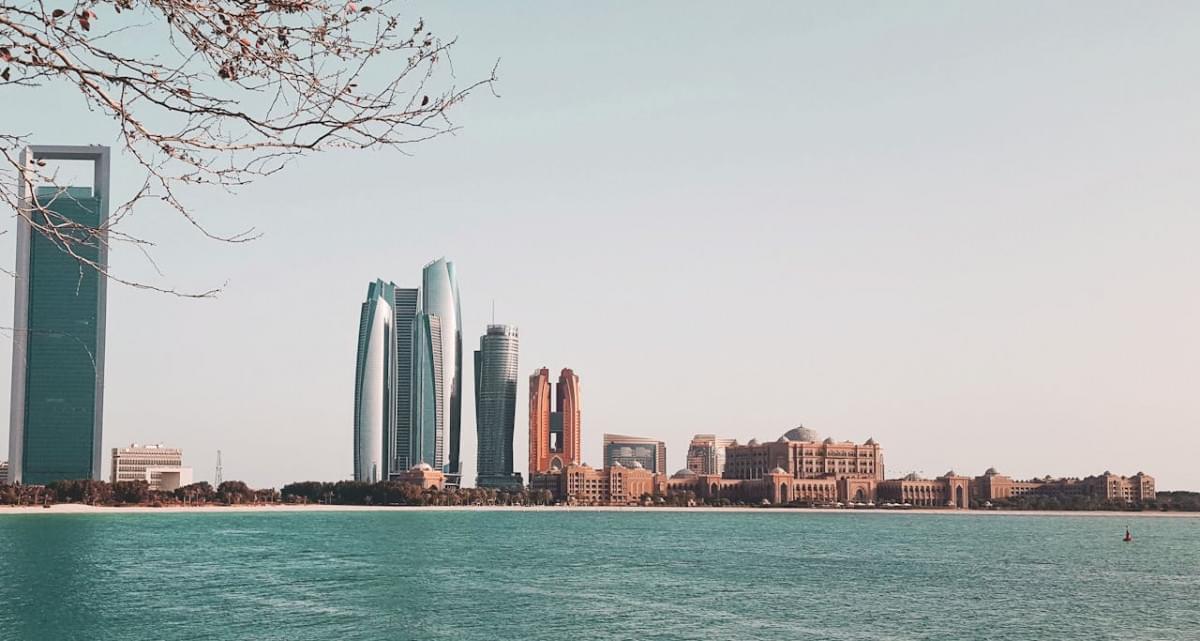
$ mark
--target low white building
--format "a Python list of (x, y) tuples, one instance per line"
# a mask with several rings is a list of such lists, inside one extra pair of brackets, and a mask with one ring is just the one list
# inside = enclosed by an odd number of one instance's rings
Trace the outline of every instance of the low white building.
[[(182, 470), (182, 450), (161, 445), (140, 445), (135, 443), (126, 448), (112, 448), (111, 483), (143, 480), (148, 482), (151, 490), (165, 489), (160, 487), (160, 481), (164, 470)], [(191, 483), (191, 469), (186, 467), (188, 481), (182, 485)]]
[(189, 467), (164, 467), (152, 466), (146, 468), (145, 479), (153, 489), (164, 491), (171, 491), (193, 483), (193, 470)]
[(9, 465), (7, 461), (0, 461), (0, 485), (8, 484), (8, 471)]

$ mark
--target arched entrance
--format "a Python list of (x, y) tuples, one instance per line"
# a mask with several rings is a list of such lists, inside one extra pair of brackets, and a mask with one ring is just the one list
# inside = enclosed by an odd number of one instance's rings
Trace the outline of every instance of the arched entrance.
[(711, 496), (715, 497), (719, 496), (719, 486), (717, 483), (713, 483), (711, 487)]
[(858, 488), (855, 494), (854, 502), (862, 503), (866, 502), (866, 497), (864, 492), (862, 488)]
[(786, 483), (781, 483), (780, 488), (780, 503), (789, 503), (789, 496), (788, 487)]
[(955, 488), (955, 506), (959, 509), (963, 509), (968, 507), (964, 500), (964, 492), (963, 487), (960, 485)]

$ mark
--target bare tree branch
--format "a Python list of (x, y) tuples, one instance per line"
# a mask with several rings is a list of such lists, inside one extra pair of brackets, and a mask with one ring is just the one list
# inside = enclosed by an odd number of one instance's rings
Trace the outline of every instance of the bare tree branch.
[[(301, 155), (327, 149), (404, 148), (455, 131), (448, 112), (476, 89), (496, 82), (495, 66), (487, 77), (457, 85), (449, 56), (455, 40), (439, 40), (420, 19), (404, 24), (390, 0), (361, 5), (335, 0), (75, 0), (53, 8), (43, 0), (0, 0), (0, 86), (10, 95), (52, 83), (66, 83), (78, 90), (87, 108), (110, 117), (118, 124), (121, 147), (147, 172), (144, 184), (133, 196), (113, 208), (103, 228), (87, 228), (54, 213), (44, 198), (19, 202), (17, 182), (22, 180), (31, 195), (35, 185), (56, 186), (56, 198), (69, 196), (50, 171), (19, 165), (19, 150), (30, 143), (28, 134), (0, 133), (0, 166), (16, 180), (0, 180), (0, 198), (38, 231), (87, 267), (104, 270), (107, 277), (130, 286), (179, 295), (208, 297), (220, 290), (187, 293), (119, 278), (81, 256), (78, 248), (116, 242), (136, 245), (144, 254), (153, 243), (124, 233), (117, 227), (139, 203), (158, 200), (177, 213), (206, 238), (229, 243), (247, 242), (259, 236), (253, 228), (226, 235), (211, 231), (181, 197), (181, 187), (212, 186), (229, 191), (276, 172)], [(129, 49), (131, 41), (160, 52), (150, 57)], [(97, 30), (100, 23), (113, 24), (106, 32)]]

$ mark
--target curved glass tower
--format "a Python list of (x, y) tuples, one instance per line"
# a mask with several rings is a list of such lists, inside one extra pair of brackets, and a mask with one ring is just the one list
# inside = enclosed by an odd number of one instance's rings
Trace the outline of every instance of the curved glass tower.
[[(440, 363), (433, 364), (433, 355), (426, 359), (433, 368), (433, 372), (419, 372), (421, 377), (432, 374), (435, 398), (439, 399), (435, 408), (426, 408), (413, 424), (428, 424), (431, 417), (427, 413), (432, 409), (435, 427), (436, 461), (424, 461), (444, 471), (448, 485), (460, 485), (462, 474), (460, 455), (461, 441), (461, 392), (462, 346), (460, 301), (454, 265), (442, 258), (425, 265), (422, 277), (422, 314), (437, 318), (436, 331), (431, 323), (428, 330), (440, 333)], [(432, 349), (436, 340), (421, 340), (417, 347), (423, 348), (427, 345)]]
[(358, 481), (375, 482), (386, 479), (388, 474), (388, 458), (396, 416), (394, 400), (395, 330), (392, 305), (394, 300), (395, 285), (378, 280), (369, 285), (367, 299), (362, 305), (358, 343), (355, 389), (354, 426), (354, 479)]
[(477, 470), (476, 485), (480, 487), (519, 488), (523, 485), (520, 475), (513, 473), (513, 445), (518, 375), (518, 357), (519, 341), (517, 328), (509, 325), (488, 325), (486, 334), (480, 338), (480, 349), (474, 352), (475, 400), (477, 444)]

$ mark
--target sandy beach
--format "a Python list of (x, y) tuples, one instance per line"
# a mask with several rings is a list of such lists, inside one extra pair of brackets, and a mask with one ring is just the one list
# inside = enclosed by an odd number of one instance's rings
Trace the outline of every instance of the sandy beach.
[(48, 509), (38, 506), (0, 506), (0, 516), (11, 515), (184, 513), (228, 514), (233, 513), (346, 512), (413, 511), (434, 512), (619, 512), (642, 513), (738, 513), (803, 515), (808, 514), (870, 514), (874, 515), (915, 514), (953, 517), (976, 516), (996, 517), (1011, 516), (1159, 518), (1200, 518), (1200, 512), (1184, 512), (1056, 511), (980, 510), (920, 509), (877, 509), (714, 507), (656, 507), (574, 506), (391, 506), (266, 504), (231, 506), (172, 506), (156, 507), (140, 506), (106, 507), (77, 504), (57, 504)]

